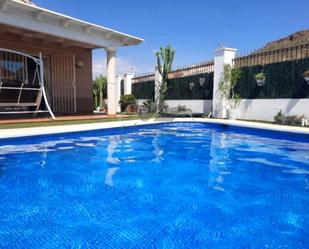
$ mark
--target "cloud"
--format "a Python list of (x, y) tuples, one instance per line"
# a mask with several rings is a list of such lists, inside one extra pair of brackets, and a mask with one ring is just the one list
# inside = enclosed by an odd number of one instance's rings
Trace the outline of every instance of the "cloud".
[[(122, 75), (126, 73), (133, 73), (137, 71), (138, 70), (136, 66), (133, 63), (126, 59), (122, 58), (118, 57), (120, 58), (117, 58), (117, 73), (118, 75)], [(102, 57), (98, 58), (94, 58), (93, 61), (93, 78), (94, 78), (102, 74), (102, 75), (106, 76), (106, 58)]]

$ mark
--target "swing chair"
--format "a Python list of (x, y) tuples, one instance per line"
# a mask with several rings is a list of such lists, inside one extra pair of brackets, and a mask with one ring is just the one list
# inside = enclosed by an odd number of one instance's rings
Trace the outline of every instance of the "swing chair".
[[(49, 113), (52, 119), (56, 119), (49, 105), (45, 90), (44, 81), (44, 69), (42, 55), (40, 52), (39, 58), (34, 57), (24, 53), (7, 49), (0, 48), (0, 114), (4, 115), (15, 114), (33, 114), (33, 116), (39, 113)], [(42, 100), (44, 100), (46, 110), (41, 110)], [(32, 66), (31, 71), (29, 67), (30, 63)]]

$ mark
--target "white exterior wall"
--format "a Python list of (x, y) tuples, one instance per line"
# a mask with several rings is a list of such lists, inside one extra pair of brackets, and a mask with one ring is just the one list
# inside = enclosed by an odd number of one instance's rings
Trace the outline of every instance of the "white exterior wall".
[(212, 108), (212, 100), (165, 100), (165, 102), (168, 106), (170, 108), (178, 107), (179, 106), (186, 106), (186, 108), (190, 109), (195, 113), (203, 113), (207, 115), (211, 112)]
[(299, 116), (304, 115), (309, 118), (309, 99), (243, 99), (237, 109), (237, 119), (261, 120), (270, 121), (274, 121), (274, 116), (281, 110), (284, 115), (295, 115)]

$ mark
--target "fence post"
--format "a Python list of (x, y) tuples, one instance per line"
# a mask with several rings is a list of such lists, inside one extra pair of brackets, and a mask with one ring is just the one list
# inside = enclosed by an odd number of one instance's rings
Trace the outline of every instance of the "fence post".
[(160, 110), (160, 88), (162, 81), (162, 75), (160, 73), (157, 66), (156, 68), (155, 66), (155, 101), (154, 99), (155, 103), (155, 107), (157, 112), (161, 111)]
[(125, 95), (130, 94), (132, 94), (132, 79), (134, 78), (134, 74), (132, 73), (128, 73), (124, 75), (124, 93)]
[(223, 73), (225, 63), (226, 64), (232, 64), (232, 61), (235, 57), (237, 49), (222, 47), (215, 50), (214, 65), (214, 74), (213, 95), (213, 117), (218, 118), (225, 118), (226, 116), (226, 108), (227, 100), (223, 98), (220, 92), (219, 88), (219, 84)]

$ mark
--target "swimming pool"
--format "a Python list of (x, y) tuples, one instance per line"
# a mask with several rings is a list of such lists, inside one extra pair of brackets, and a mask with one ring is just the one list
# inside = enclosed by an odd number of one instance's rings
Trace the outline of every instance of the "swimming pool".
[(0, 140), (0, 248), (216, 248), (220, 249), (235, 248), (308, 248), (309, 242), (309, 139), (305, 134), (300, 136), (265, 131), (199, 123), (170, 123), (57, 135), (52, 135), (19, 139)]

